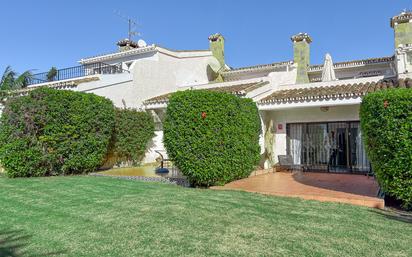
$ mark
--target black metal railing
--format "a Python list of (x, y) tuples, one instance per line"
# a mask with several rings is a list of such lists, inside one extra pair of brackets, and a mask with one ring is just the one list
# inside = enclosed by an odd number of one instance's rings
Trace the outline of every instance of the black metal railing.
[(78, 66), (56, 70), (53, 74), (50, 72), (45, 72), (31, 75), (33, 76), (28, 80), (28, 85), (40, 84), (41, 83), (57, 81), (75, 78), (99, 74), (116, 74), (125, 72), (129, 72), (122, 69), (122, 65), (118, 64), (112, 65), (99, 62), (101, 63), (95, 63)]

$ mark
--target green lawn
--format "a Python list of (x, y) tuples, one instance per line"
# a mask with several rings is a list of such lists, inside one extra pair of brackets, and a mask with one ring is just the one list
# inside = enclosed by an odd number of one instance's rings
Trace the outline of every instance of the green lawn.
[(249, 256), (412, 256), (412, 223), (408, 217), (397, 217), (383, 211), (341, 204), (316, 202), (289, 198), (273, 197), (241, 192), (230, 192), (199, 189), (190, 189), (155, 183), (120, 180), (110, 178), (77, 176), (28, 179), (12, 179), (0, 178), (0, 256), (7, 256), (8, 252), (16, 252), (15, 256), (63, 256)]

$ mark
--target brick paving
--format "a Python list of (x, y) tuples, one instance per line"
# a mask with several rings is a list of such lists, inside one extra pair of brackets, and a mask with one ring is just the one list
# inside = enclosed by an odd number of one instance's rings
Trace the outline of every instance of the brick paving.
[(241, 190), (249, 192), (259, 193), (280, 196), (297, 197), (309, 200), (313, 200), (345, 203), (382, 209), (384, 208), (384, 200), (377, 197), (379, 188), (377, 183), (373, 177), (368, 177), (363, 175), (341, 174), (298, 172), (294, 173), (288, 172), (275, 172), (254, 176), (229, 183), (223, 186), (213, 187), (211, 189), (222, 190)]

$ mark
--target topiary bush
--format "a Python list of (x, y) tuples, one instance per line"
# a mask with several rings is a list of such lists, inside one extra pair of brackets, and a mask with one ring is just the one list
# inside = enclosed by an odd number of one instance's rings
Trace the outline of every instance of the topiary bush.
[(261, 125), (256, 104), (250, 99), (243, 99), (230, 94), (203, 90), (188, 90), (174, 93), (170, 98), (164, 123), (164, 143), (169, 156), (194, 186), (204, 186), (221, 185), (237, 179), (247, 177), (259, 162), (260, 147), (258, 142), (261, 129)]
[(114, 127), (115, 112), (112, 102), (105, 98), (92, 94), (46, 88), (41, 88), (32, 91), (26, 96), (11, 99), (6, 102), (0, 122), (0, 161), (9, 177), (20, 177), (43, 176), (63, 174), (75, 174), (93, 171), (101, 165), (107, 151)]
[(361, 126), (362, 131), (367, 153), (379, 183), (384, 192), (402, 201), (404, 207), (408, 208), (412, 207), (412, 89), (390, 89), (369, 94), (363, 98), (360, 110)]
[(114, 163), (127, 163), (131, 165), (134, 165), (140, 162), (143, 158), (148, 144), (150, 140), (154, 135), (154, 122), (152, 116), (148, 113), (130, 109), (116, 109), (116, 119), (114, 132), (109, 153), (109, 162)]

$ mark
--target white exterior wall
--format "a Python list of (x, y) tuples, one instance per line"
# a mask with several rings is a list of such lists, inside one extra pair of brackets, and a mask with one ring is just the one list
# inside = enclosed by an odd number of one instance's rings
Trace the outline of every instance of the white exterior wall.
[(72, 90), (77, 91), (91, 93), (108, 98), (113, 102), (116, 107), (123, 107), (123, 99), (128, 107), (136, 107), (136, 104), (132, 104), (135, 102), (134, 98), (136, 94), (135, 93), (133, 82), (131, 74), (127, 73), (121, 73), (123, 74), (103, 75), (98, 75), (99, 80), (79, 84), (76, 88)]
[(166, 150), (163, 143), (163, 131), (155, 131), (155, 135), (151, 140), (148, 147), (143, 160), (143, 163), (150, 163), (155, 162), (156, 158), (160, 157), (158, 153), (154, 152), (156, 151), (160, 152), (163, 156), (163, 157), (167, 159), (168, 157)]
[(134, 79), (133, 83), (138, 93), (135, 101), (139, 108), (143, 107), (142, 105), (143, 101), (156, 96), (176, 91), (180, 87), (191, 85), (205, 84), (209, 82), (207, 75), (207, 65), (217, 59), (211, 56), (206, 56), (183, 58), (178, 58), (159, 52), (149, 58), (136, 60), (132, 68), (132, 72)]
[[(335, 106), (331, 106), (327, 112), (321, 111), (320, 107), (312, 107), (288, 109), (273, 111), (263, 111), (263, 117), (267, 122), (267, 119), (273, 119), (275, 130), (275, 140), (273, 152), (275, 153), (275, 162), (278, 162), (277, 155), (286, 155), (286, 124), (289, 123), (321, 122), (348, 121), (359, 121), (359, 109), (360, 105)], [(278, 129), (280, 124), (283, 129)]]
[[(95, 93), (113, 100), (116, 106), (123, 106), (122, 102), (123, 98), (127, 107), (141, 109), (143, 101), (156, 96), (176, 91), (179, 87), (194, 86), (209, 83), (207, 69), (207, 65), (216, 66), (217, 60), (210, 51), (197, 51), (177, 52), (162, 48), (157, 47), (155, 51), (108, 60), (104, 63), (115, 65), (121, 63), (123, 68), (131, 73), (116, 74), (112, 75), (101, 75), (101, 81), (86, 83), (79, 85), (78, 90)], [(126, 63), (131, 63), (128, 69)]]

